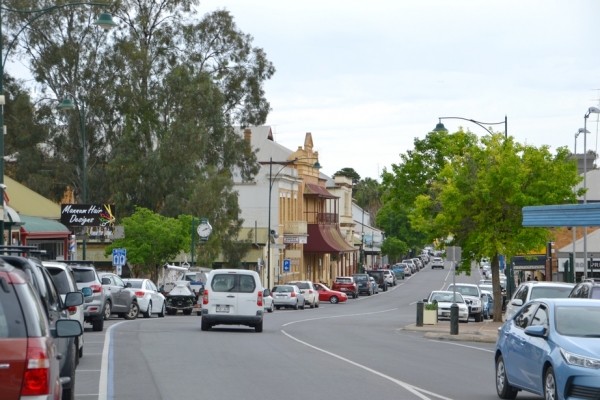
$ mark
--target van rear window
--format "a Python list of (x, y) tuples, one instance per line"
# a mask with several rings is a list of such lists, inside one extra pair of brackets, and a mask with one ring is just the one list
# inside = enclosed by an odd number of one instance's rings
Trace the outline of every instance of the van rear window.
[(216, 274), (211, 283), (211, 287), (214, 292), (229, 292), (252, 293), (256, 290), (256, 283), (252, 275), (224, 274)]

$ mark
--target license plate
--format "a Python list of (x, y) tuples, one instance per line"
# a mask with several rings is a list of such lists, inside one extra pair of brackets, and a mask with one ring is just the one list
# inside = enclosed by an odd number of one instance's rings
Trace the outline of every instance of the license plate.
[(216, 306), (216, 312), (230, 313), (229, 312), (229, 306)]
[(447, 312), (443, 312), (442, 315), (444, 316), (448, 316), (451, 314)]
[(349, 290), (346, 288), (341, 288), (342, 292), (343, 291)]

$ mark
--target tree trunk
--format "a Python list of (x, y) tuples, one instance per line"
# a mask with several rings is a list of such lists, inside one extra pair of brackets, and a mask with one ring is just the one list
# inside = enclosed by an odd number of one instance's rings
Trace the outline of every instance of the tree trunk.
[(500, 279), (499, 274), (500, 274), (499, 265), (499, 256), (497, 252), (493, 257), (491, 266), (492, 274), (492, 281), (493, 289), (494, 303), (493, 322), (503, 322), (502, 307), (502, 303), (503, 299), (502, 294), (500, 283)]

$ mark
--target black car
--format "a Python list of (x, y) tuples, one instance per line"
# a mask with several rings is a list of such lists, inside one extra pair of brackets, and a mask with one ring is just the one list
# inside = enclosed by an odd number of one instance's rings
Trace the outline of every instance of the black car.
[(358, 294), (364, 293), (370, 296), (371, 295), (373, 294), (373, 290), (371, 287), (369, 280), (369, 275), (365, 273), (363, 274), (355, 274), (351, 276), (354, 278), (354, 282), (357, 284), (358, 290)]
[[(31, 283), (41, 300), (42, 308), (48, 320), (51, 330), (55, 330), (57, 322), (61, 320), (69, 320), (68, 307), (84, 304), (84, 295), (80, 292), (67, 293), (63, 302), (50, 274), (42, 264), (40, 260), (30, 254), (37, 249), (30, 246), (1, 246), (0, 252), (15, 252), (19, 254), (27, 253), (28, 257), (8, 255), (0, 255), (0, 259), (6, 263), (24, 272), (26, 276), (30, 279)], [(78, 359), (77, 337), (59, 337), (55, 342), (57, 346), (57, 351), (60, 355), (59, 360), (61, 381), (63, 385), (63, 400), (74, 399), (75, 371)], [(91, 291), (83, 293), (91, 295)]]
[(576, 285), (572, 290), (568, 297), (571, 298), (579, 298), (600, 299), (600, 282), (589, 279)]
[(383, 270), (370, 270), (366, 272), (369, 276), (373, 277), (380, 288), (385, 292), (387, 291), (387, 284)]

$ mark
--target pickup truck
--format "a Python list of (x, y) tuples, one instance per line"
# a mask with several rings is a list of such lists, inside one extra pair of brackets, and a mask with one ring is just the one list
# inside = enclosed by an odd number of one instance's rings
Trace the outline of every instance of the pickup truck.
[(354, 299), (358, 297), (359, 293), (358, 286), (355, 281), (353, 277), (337, 277), (334, 281), (332, 286), (332, 290), (342, 292), (346, 294), (350, 297), (350, 296)]

